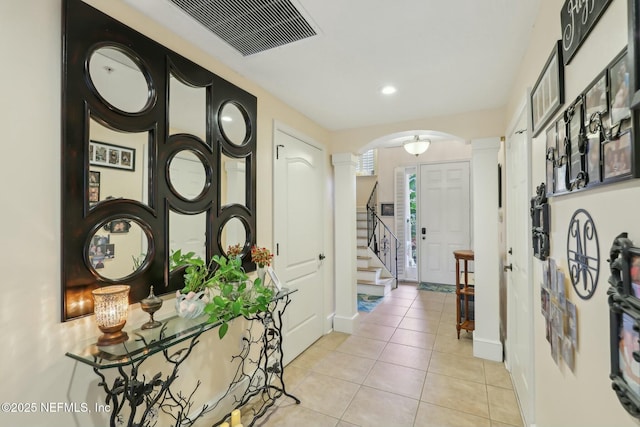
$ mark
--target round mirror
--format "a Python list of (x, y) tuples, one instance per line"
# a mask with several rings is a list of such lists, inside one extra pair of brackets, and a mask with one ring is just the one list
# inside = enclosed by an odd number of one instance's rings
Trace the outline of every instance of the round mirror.
[(91, 236), (86, 249), (86, 257), (91, 267), (97, 275), (105, 279), (116, 281), (129, 276), (141, 269), (149, 254), (150, 243), (149, 238), (139, 223), (127, 218), (116, 218), (105, 223)]
[(232, 102), (226, 102), (221, 109), (219, 118), (220, 122), (220, 127), (225, 138), (231, 143), (235, 145), (243, 145), (249, 133), (249, 120), (246, 111), (240, 106)]
[(247, 232), (243, 222), (239, 218), (235, 217), (227, 221), (222, 228), (220, 237), (221, 247), (224, 253), (226, 254), (229, 247), (238, 245), (242, 248), (247, 240)]
[(178, 196), (186, 200), (195, 200), (202, 194), (205, 189), (207, 177), (205, 167), (200, 157), (192, 150), (186, 149), (177, 152), (171, 159), (169, 163), (169, 181), (175, 192)]
[(146, 106), (150, 104), (151, 86), (145, 75), (132, 55), (121, 49), (114, 47), (101, 47), (93, 52), (89, 60), (89, 75), (92, 83), (101, 98), (115, 108), (125, 112), (136, 113), (144, 110)]

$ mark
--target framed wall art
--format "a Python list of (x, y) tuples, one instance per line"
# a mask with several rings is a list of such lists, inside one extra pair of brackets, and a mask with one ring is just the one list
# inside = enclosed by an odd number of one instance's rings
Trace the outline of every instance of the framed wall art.
[(394, 204), (392, 203), (381, 203), (380, 207), (381, 215), (382, 216), (394, 216)]
[(610, 88), (610, 128), (619, 127), (622, 125), (622, 121), (630, 118), (630, 85), (629, 83), (630, 75), (628, 67), (627, 51), (625, 48), (614, 60), (608, 69)]
[(90, 206), (93, 206), (100, 201), (100, 172), (96, 171), (89, 171), (88, 201)]
[(89, 160), (91, 165), (106, 167), (131, 171), (135, 171), (135, 149), (97, 141), (90, 141), (89, 146)]
[(609, 5), (612, 0), (592, 0), (587, 2), (583, 1), (566, 0), (560, 12), (561, 29), (563, 38), (562, 43), (563, 56), (565, 66), (569, 63), (581, 45), (586, 39), (590, 32)]
[(594, 117), (594, 115), (603, 115), (607, 113), (609, 104), (607, 87), (608, 79), (608, 73), (604, 69), (594, 80), (584, 92), (585, 101), (585, 124), (588, 128), (590, 122)]
[(612, 387), (624, 408), (633, 416), (640, 418), (640, 336), (638, 332), (640, 325), (640, 248), (634, 247), (632, 242), (628, 237), (627, 233), (621, 233), (615, 238), (610, 250), (610, 257), (609, 261), (611, 274), (608, 282), (612, 286), (608, 289), (610, 316), (610, 377), (612, 381)]
[(606, 141), (603, 145), (603, 180), (607, 182), (620, 180), (631, 176), (632, 170), (632, 158), (633, 148), (631, 143), (632, 139), (632, 131), (629, 129), (615, 139)]
[(562, 60), (561, 42), (559, 40), (555, 45), (537, 80), (531, 92), (532, 119), (533, 137), (537, 136), (552, 118), (564, 102), (564, 70)]

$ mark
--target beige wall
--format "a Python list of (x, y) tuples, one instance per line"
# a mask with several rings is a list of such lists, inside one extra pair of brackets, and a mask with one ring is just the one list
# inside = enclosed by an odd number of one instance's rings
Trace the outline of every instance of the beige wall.
[[(498, 136), (503, 134), (505, 126), (503, 109), (496, 109), (463, 113), (456, 115), (436, 117), (366, 127), (334, 132), (331, 138), (331, 152), (346, 152), (361, 153), (365, 147), (377, 139), (394, 133), (417, 129), (443, 132), (460, 138), (467, 141), (480, 138)], [(427, 103), (428, 99), (425, 93)], [(365, 148), (374, 148), (370, 146)]]
[[(4, 132), (4, 161), (0, 173), (3, 184), (2, 241), (3, 279), (0, 284), (3, 295), (0, 305), (0, 330), (4, 347), (0, 355), (0, 402), (86, 402), (92, 405), (104, 398), (97, 384), (98, 377), (88, 367), (74, 362), (64, 354), (78, 343), (92, 340), (98, 333), (92, 316), (61, 324), (60, 244), (61, 212), (60, 194), (61, 16), (61, 0), (24, 0), (19, 2), (0, 1), (0, 35), (2, 42), (3, 65), (0, 69), (2, 92), (0, 108)], [(273, 121), (277, 120), (309, 136), (320, 144), (327, 145), (329, 138), (328, 132), (257, 86), (223, 66), (215, 60), (149, 20), (118, 0), (93, 0), (88, 2), (257, 96), (258, 100), (258, 120), (257, 241), (264, 246), (272, 246), (272, 147)], [(217, 392), (211, 384), (224, 383), (226, 374), (223, 361), (238, 344), (233, 339), (220, 344), (215, 333), (201, 341), (197, 354), (191, 355), (195, 362), (183, 370), (184, 381), (193, 382), (195, 378), (203, 378), (199, 399)], [(62, 413), (10, 414), (0, 413), (0, 425), (25, 425), (72, 426), (107, 425), (98, 415)], [(328, 317), (333, 310), (333, 278), (332, 187), (329, 154), (327, 149), (327, 181), (323, 196), (326, 213), (325, 236), (325, 313)], [(146, 316), (135, 304), (131, 307), (130, 324), (141, 324)], [(172, 301), (164, 304), (162, 313), (173, 313)]]
[[(576, 365), (574, 373), (567, 369), (566, 365), (556, 366), (551, 357), (549, 344), (546, 340), (544, 319), (540, 313), (539, 290), (541, 279), (541, 262), (533, 260), (535, 346), (536, 426), (638, 426), (637, 421), (627, 414), (618, 401), (609, 381), (609, 312), (606, 293), (608, 287), (607, 280), (610, 273), (606, 260), (613, 238), (623, 231), (628, 231), (636, 243), (640, 245), (640, 230), (635, 209), (640, 192), (637, 180), (576, 194), (551, 198), (551, 257), (557, 260), (560, 268), (567, 274), (566, 236), (569, 219), (578, 208), (584, 208), (592, 215), (597, 229), (600, 245), (600, 274), (595, 295), (589, 300), (580, 300), (569, 283), (567, 297), (578, 306), (578, 350), (575, 355)], [(565, 107), (581, 92), (627, 43), (626, 1), (613, 1), (569, 65), (565, 69)], [(513, 89), (507, 111), (507, 122), (516, 114), (516, 108), (522, 101), (526, 88), (534, 85), (555, 41), (560, 38), (559, 12), (565, 0), (542, 1), (530, 44), (523, 59), (521, 69)], [(543, 135), (532, 142), (532, 192), (545, 178), (545, 141)]]

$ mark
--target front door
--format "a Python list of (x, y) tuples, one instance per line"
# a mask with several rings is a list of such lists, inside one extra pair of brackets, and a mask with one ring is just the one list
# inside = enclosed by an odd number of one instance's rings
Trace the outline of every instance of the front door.
[(275, 133), (274, 150), (275, 154), (274, 177), (274, 241), (276, 245), (277, 255), (274, 261), (275, 269), (280, 279), (285, 282), (287, 287), (299, 289), (292, 297), (292, 302), (285, 313), (284, 324), (284, 360), (286, 364), (302, 352), (322, 335), (323, 289), (322, 263), (318, 256), (324, 252), (323, 242), (324, 226), (323, 212), (324, 184), (324, 151), (288, 130), (278, 126)]
[(419, 214), (420, 218), (418, 231), (420, 267), (420, 281), (425, 282), (447, 284), (455, 284), (455, 263), (453, 251), (461, 249), (470, 249), (470, 217), (469, 162), (453, 162), (451, 163), (429, 164), (420, 165)]
[(526, 131), (518, 133), (515, 131), (527, 129), (525, 115), (523, 110), (513, 133), (507, 138), (506, 145), (507, 175), (507, 244), (508, 252), (506, 264), (511, 266), (511, 270), (507, 270), (507, 360), (510, 367), (515, 389), (519, 399), (526, 425), (534, 425), (533, 414), (534, 381), (533, 374), (533, 344), (532, 285), (529, 272), (531, 256), (529, 215), (530, 183), (530, 149)]

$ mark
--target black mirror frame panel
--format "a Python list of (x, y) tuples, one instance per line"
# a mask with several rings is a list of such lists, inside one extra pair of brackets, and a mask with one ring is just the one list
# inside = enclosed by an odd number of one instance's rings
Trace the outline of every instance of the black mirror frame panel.
[[(187, 214), (207, 212), (206, 243), (206, 257), (224, 253), (218, 239), (220, 227), (231, 217), (239, 217), (248, 231), (242, 256), (245, 271), (253, 271), (256, 267), (250, 260), (250, 249), (256, 239), (256, 148), (257, 98), (249, 93), (79, 0), (64, 0), (62, 18), (62, 131), (61, 139), (62, 161), (61, 217), (62, 221), (62, 321), (93, 313), (91, 291), (97, 287), (125, 281), (110, 281), (99, 276), (87, 264), (85, 253), (88, 239), (102, 225), (115, 218), (126, 218), (140, 223), (150, 242), (146, 259), (135, 273), (127, 277), (126, 283), (131, 285), (130, 302), (135, 303), (146, 297), (152, 284), (156, 294), (171, 293), (182, 287), (182, 277), (169, 277), (169, 232), (168, 219), (170, 209)], [(148, 134), (148, 200), (143, 203), (127, 199), (104, 200), (89, 208), (88, 188), (90, 118), (111, 129), (124, 132), (144, 132)], [(208, 185), (197, 199), (188, 202), (174, 196), (167, 175), (168, 162), (177, 150), (191, 147), (192, 135), (169, 137), (168, 121), (169, 77), (172, 71), (189, 83), (207, 90), (206, 139), (197, 152), (208, 162), (206, 166)], [(88, 75), (88, 63), (91, 54), (97, 47), (114, 46), (133, 54), (150, 84), (148, 104), (140, 112), (128, 113), (108, 105), (96, 92)], [(234, 204), (220, 207), (220, 153), (236, 158), (246, 158), (246, 205)], [(227, 102), (233, 102), (245, 109), (250, 126), (245, 145), (239, 146), (227, 142), (221, 130), (218, 118), (221, 106)]]

